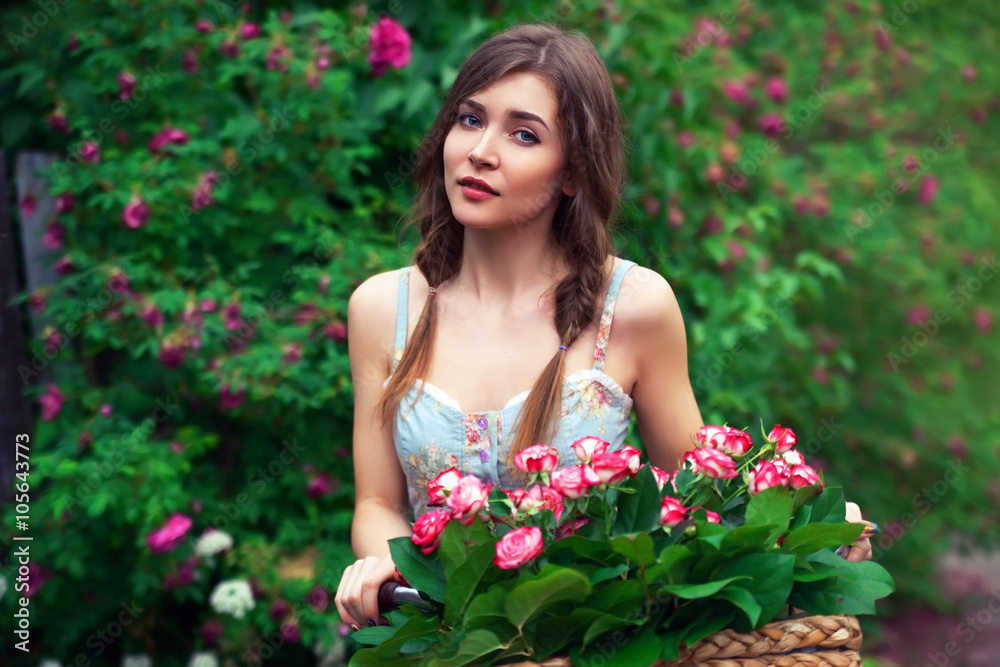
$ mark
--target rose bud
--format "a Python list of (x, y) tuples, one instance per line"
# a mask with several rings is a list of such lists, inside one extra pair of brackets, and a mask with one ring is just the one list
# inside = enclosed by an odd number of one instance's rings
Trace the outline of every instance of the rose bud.
[(496, 545), (496, 555), (493, 562), (501, 569), (515, 569), (541, 554), (544, 546), (541, 530), (536, 526), (516, 528), (504, 535)]
[(662, 491), (667, 484), (672, 484), (672, 475), (654, 466), (650, 466), (658, 485), (659, 490)]
[(428, 495), (430, 499), (429, 505), (433, 507), (445, 506), (447, 498), (458, 484), (462, 477), (461, 473), (453, 466), (444, 471), (428, 482)]
[(80, 155), (81, 159), (91, 163), (98, 163), (100, 160), (100, 151), (99, 147), (95, 142), (87, 141), (81, 145), (79, 156)]
[(694, 472), (715, 479), (724, 479), (731, 478), (737, 475), (735, 462), (731, 456), (718, 450), (710, 448), (700, 448), (685, 453), (685, 460), (690, 462)]
[(597, 453), (604, 453), (610, 445), (599, 438), (591, 436), (587, 436), (576, 441), (572, 445), (574, 452), (582, 462), (590, 462), (592, 456)]
[(765, 94), (777, 104), (783, 104), (787, 99), (788, 91), (786, 83), (781, 79), (777, 77), (769, 79), (765, 85)]
[(684, 521), (687, 515), (687, 510), (677, 499), (670, 496), (665, 496), (662, 501), (660, 517), (660, 523), (668, 528), (672, 528)]
[(538, 444), (529, 447), (515, 454), (514, 460), (517, 468), (525, 472), (532, 473), (543, 473), (552, 471), (557, 466), (559, 459), (559, 454), (557, 449), (544, 444)]
[(577, 499), (586, 495), (591, 487), (602, 483), (600, 477), (589, 467), (582, 465), (578, 465), (557, 469), (551, 472), (550, 486), (566, 498)]
[(446, 504), (451, 510), (451, 517), (459, 521), (464, 525), (471, 525), (480, 509), (486, 505), (490, 490), (489, 484), (483, 484), (475, 475), (467, 475), (461, 479), (448, 496)]
[(782, 454), (782, 457), (789, 466), (796, 466), (805, 464), (804, 456), (797, 450), (792, 449), (787, 451)]
[(63, 134), (69, 134), (68, 122), (66, 116), (60, 111), (53, 111), (47, 118), (47, 122), (52, 129)]
[(241, 37), (245, 40), (249, 40), (258, 37), (261, 33), (261, 29), (259, 25), (255, 23), (246, 23), (241, 28)]
[(596, 454), (592, 457), (591, 466), (594, 472), (600, 480), (601, 484), (609, 485), (618, 483), (629, 476), (628, 460), (618, 452), (607, 452)]
[(68, 213), (75, 207), (75, 198), (73, 194), (68, 192), (64, 192), (57, 197), (56, 206), (56, 210), (57, 214), (63, 214)]
[(822, 492), (823, 483), (814, 469), (810, 465), (803, 464), (792, 467), (789, 482), (789, 486), (794, 489), (800, 489), (818, 484)]
[(540, 508), (545, 509), (549, 509), (553, 511), (557, 522), (561, 519), (562, 509), (563, 511), (562, 497), (558, 491), (551, 487), (547, 486), (542, 486), (541, 491), (544, 501)]
[(219, 394), (222, 407), (229, 409), (237, 409), (241, 404), (245, 395), (245, 389), (240, 388), (237, 392), (233, 392), (230, 384), (225, 384), (220, 390)]
[(528, 490), (519, 488), (512, 491), (505, 491), (512, 502), (514, 511), (520, 514), (528, 514), (532, 510), (542, 505), (544, 501), (540, 485), (535, 484)]
[(769, 488), (777, 486), (785, 486), (786, 482), (781, 473), (772, 461), (761, 461), (757, 465), (751, 472), (747, 473), (747, 485), (751, 495), (755, 495)]
[(150, 208), (146, 202), (136, 195), (125, 208), (123, 214), (123, 219), (126, 225), (130, 228), (135, 229), (144, 225), (148, 219), (150, 214)]
[(425, 513), (415, 521), (411, 538), (412, 543), (420, 548), (422, 553), (426, 555), (434, 551), (439, 545), (442, 531), (451, 519), (451, 513), (443, 508)]
[(693, 517), (695, 510), (703, 510), (706, 514), (706, 520), (710, 523), (721, 524), (721, 518), (719, 514), (708, 509), (699, 506), (691, 508), (690, 512)]
[(775, 444), (776, 453), (780, 455), (794, 447), (797, 443), (797, 438), (791, 429), (783, 427), (777, 423), (767, 437), (768, 442)]
[(132, 95), (137, 83), (135, 76), (129, 72), (124, 71), (117, 74), (117, 79), (119, 86), (119, 99), (129, 99)]
[(623, 457), (629, 470), (630, 476), (634, 476), (638, 471), (641, 466), (641, 455), (638, 449), (629, 445), (626, 445), (618, 450), (618, 454)]

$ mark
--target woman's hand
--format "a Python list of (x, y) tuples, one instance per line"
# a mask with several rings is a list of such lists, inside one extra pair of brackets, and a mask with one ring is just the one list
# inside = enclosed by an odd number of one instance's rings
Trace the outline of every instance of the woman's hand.
[(364, 625), (387, 624), (387, 620), (379, 616), (377, 593), (382, 583), (396, 578), (395, 573), (395, 565), (390, 555), (382, 557), (368, 557), (357, 561), (345, 570), (335, 596), (335, 603), (343, 622), (357, 629)]
[[(869, 537), (862, 537), (853, 543), (846, 554), (845, 559), (852, 562), (858, 562), (872, 559), (872, 548)], [(845, 518), (847, 522), (856, 523), (860, 523), (864, 521), (859, 507), (856, 503), (850, 502), (846, 502), (846, 514)]]

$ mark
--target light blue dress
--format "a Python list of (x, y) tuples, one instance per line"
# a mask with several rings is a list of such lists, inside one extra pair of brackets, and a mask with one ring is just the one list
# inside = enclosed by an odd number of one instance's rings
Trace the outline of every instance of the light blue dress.
[[(507, 489), (516, 487), (505, 461), (514, 433), (512, 427), (529, 391), (513, 396), (500, 411), (464, 413), (457, 401), (431, 383), (417, 380), (403, 398), (394, 420), (395, 449), (406, 476), (410, 503), (416, 519), (428, 510), (426, 491), (428, 482), (452, 465), (465, 474), (472, 474)], [(610, 452), (621, 448), (628, 432), (633, 400), (611, 377), (602, 372), (616, 301), (625, 274), (635, 263), (623, 259), (613, 276), (606, 295), (595, 346), (593, 367), (565, 377), (561, 414), (557, 432), (551, 444), (560, 452), (560, 466), (574, 464), (578, 461), (570, 445), (583, 436), (595, 435), (610, 443)], [(406, 344), (408, 295), (410, 266), (400, 270), (394, 363), (394, 372)], [(413, 404), (422, 383), (423, 391)]]

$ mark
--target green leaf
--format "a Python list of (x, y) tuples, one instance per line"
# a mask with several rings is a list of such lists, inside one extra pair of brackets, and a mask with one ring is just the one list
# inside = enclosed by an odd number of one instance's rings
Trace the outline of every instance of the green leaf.
[(468, 605), (464, 621), (467, 628), (478, 627), (490, 622), (494, 618), (507, 619), (504, 602), (512, 585), (511, 581), (502, 583), (495, 585), (485, 593), (473, 597)]
[(716, 597), (733, 603), (739, 610), (745, 614), (751, 626), (756, 626), (763, 610), (754, 597), (747, 589), (735, 585), (723, 589), (717, 593)]
[(716, 549), (720, 549), (723, 540), (730, 531), (721, 525), (711, 523), (706, 521), (697, 523), (697, 542), (708, 544)]
[(624, 607), (627, 612), (632, 612), (646, 602), (647, 596), (645, 588), (640, 580), (634, 578), (613, 581), (595, 589), (586, 600), (586, 605), (614, 614), (618, 608)]
[(589, 578), (590, 583), (594, 585), (612, 579), (617, 578), (628, 571), (629, 567), (627, 563), (622, 563), (616, 566), (599, 568), (590, 573)]
[(850, 544), (857, 540), (864, 528), (863, 524), (851, 524), (833, 525), (828, 523), (820, 524), (813, 524), (806, 525), (787, 534), (781, 546), (782, 551), (791, 554), (801, 554), (812, 553), (824, 548)]
[(458, 624), (477, 586), (491, 564), (496, 554), (495, 544), (491, 541), (479, 546), (469, 555), (468, 559), (451, 574), (447, 578), (445, 594), (445, 608), (444, 613), (445, 623), (450, 626), (454, 626)]
[[(770, 621), (782, 608), (786, 603), (793, 586), (793, 574), (795, 557), (789, 554), (769, 553), (746, 556), (724, 567), (719, 571), (718, 576), (727, 577), (743, 575), (747, 578), (734, 586), (750, 591), (760, 608), (758, 620), (763, 623)], [(751, 610), (744, 609), (750, 621), (750, 627), (745, 627), (744, 632), (749, 630), (758, 622), (750, 618)]]
[(617, 632), (603, 640), (598, 639), (584, 651), (571, 650), (570, 654), (573, 664), (582, 665), (601, 664), (607, 667), (650, 667), (660, 658), (661, 642), (653, 627), (646, 626), (633, 631)]
[(388, 659), (399, 655), (404, 645), (413, 639), (437, 633), (440, 629), (440, 619), (435, 616), (427, 617), (413, 616), (389, 638), (383, 641), (374, 651), (379, 658)]
[(393, 636), (401, 628), (389, 626), (381, 625), (372, 627), (365, 627), (351, 634), (351, 639), (363, 645), (377, 646)]
[(735, 581), (751, 578), (748, 576), (734, 576), (709, 582), (703, 583), (676, 584), (661, 586), (659, 590), (662, 592), (671, 593), (679, 597), (686, 599), (695, 599), (707, 597), (713, 595), (726, 586)]
[(792, 514), (793, 501), (787, 488), (776, 486), (765, 490), (751, 498), (747, 506), (744, 526), (759, 526), (778, 525), (783, 532), (787, 527)]
[(661, 507), (661, 498), (654, 474), (649, 466), (645, 466), (637, 472), (636, 476), (625, 483), (622, 488), (634, 490), (636, 493), (626, 493), (619, 498), (618, 507), (618, 513), (612, 528), (612, 535), (618, 536), (633, 533), (643, 533), (651, 531), (658, 526)]
[(400, 572), (411, 585), (433, 600), (444, 603), (445, 593), (445, 576), (441, 562), (437, 559), (424, 556), (412, 542), (410, 537), (400, 537), (389, 540), (390, 553), (397, 568)]
[(840, 571), (841, 576), (829, 577), (818, 581), (797, 583), (789, 599), (789, 603), (810, 613), (821, 614), (844, 614), (855, 615), (875, 613), (875, 600), (885, 597), (896, 589), (891, 575), (880, 565), (871, 561), (851, 562), (837, 556), (829, 550), (809, 555), (810, 560)]
[(679, 578), (686, 569), (690, 561), (695, 557), (688, 545), (673, 545), (663, 549), (658, 559), (657, 564), (647, 570), (647, 581), (651, 583)]
[(508, 640), (502, 640), (493, 632), (484, 628), (478, 628), (468, 632), (458, 643), (456, 652), (432, 661), (428, 663), (428, 667), (453, 667), (457, 665), (467, 665), (482, 664), (480, 659), (504, 647)]
[(744, 547), (758, 547), (765, 548), (774, 547), (782, 529), (775, 525), (747, 526), (745, 525), (731, 530), (722, 540), (721, 549), (723, 553), (731, 554)]
[(392, 667), (403, 667), (416, 666), (421, 664), (423, 658), (419, 656), (395, 656), (391, 658), (381, 657), (376, 654), (375, 650), (371, 649), (363, 649), (352, 656), (349, 662), (349, 667), (379, 667), (385, 665)]
[(683, 642), (689, 647), (708, 636), (716, 632), (729, 626), (734, 617), (733, 613), (723, 614), (713, 609), (714, 610), (707, 610), (705, 616), (689, 624), (683, 634)]
[(841, 487), (828, 487), (811, 502), (812, 508), (810, 522), (815, 523), (841, 523), (845, 521), (846, 513), (846, 501)]
[(572, 569), (549, 565), (545, 565), (538, 575), (523, 578), (521, 582), (512, 589), (506, 599), (504, 606), (508, 621), (519, 629), (529, 620), (535, 617), (553, 604), (563, 600), (582, 601), (591, 591), (591, 584), (584, 575)]
[(633, 535), (626, 535), (619, 537), (613, 539), (611, 543), (613, 549), (618, 553), (624, 556), (639, 566), (644, 568), (649, 566), (656, 562), (652, 537), (647, 533), (640, 533)]

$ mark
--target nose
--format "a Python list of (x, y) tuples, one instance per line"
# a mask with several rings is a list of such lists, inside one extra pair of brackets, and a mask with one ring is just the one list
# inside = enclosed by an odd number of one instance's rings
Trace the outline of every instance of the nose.
[(480, 136), (479, 140), (468, 154), (468, 158), (471, 164), (476, 167), (491, 168), (497, 168), (499, 159), (496, 151), (489, 131), (485, 131)]

